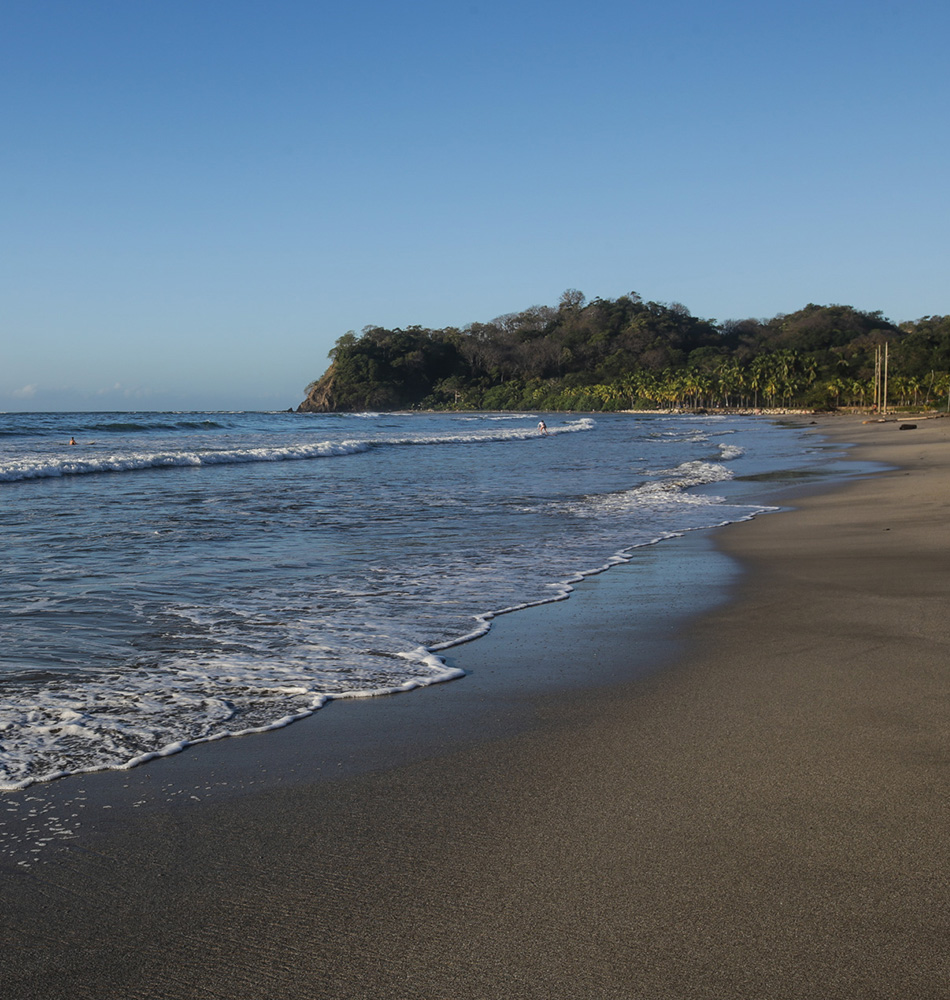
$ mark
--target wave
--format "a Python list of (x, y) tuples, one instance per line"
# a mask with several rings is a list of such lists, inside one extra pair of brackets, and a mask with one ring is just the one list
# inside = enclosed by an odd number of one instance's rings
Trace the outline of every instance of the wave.
[(723, 466), (716, 463), (695, 460), (685, 462), (674, 468), (660, 471), (659, 475), (670, 477), (652, 485), (668, 489), (686, 489), (711, 483), (733, 479), (733, 473)]
[[(376, 448), (475, 444), (538, 439), (536, 429), (519, 428), (481, 433), (393, 438), (379, 438), (316, 442), (278, 446), (220, 449), (170, 449), (159, 451), (130, 450), (125, 452), (101, 453), (77, 456), (74, 449), (52, 456), (8, 457), (0, 462), (0, 483), (93, 474), (131, 472), (153, 469), (199, 467), (267, 462), (301, 461), (360, 454)], [(595, 423), (589, 417), (548, 429), (547, 436), (593, 430)]]
[(669, 508), (673, 505), (718, 506), (723, 502), (721, 497), (688, 492), (693, 488), (704, 485), (733, 479), (733, 474), (722, 465), (699, 461), (689, 461), (673, 469), (661, 470), (650, 474), (662, 477), (629, 489), (613, 493), (585, 497), (581, 500), (562, 505), (562, 509), (579, 517), (619, 516), (631, 513), (634, 509), (647, 507), (654, 512), (662, 508)]
[(212, 415), (163, 413), (157, 414), (131, 412), (127, 413), (114, 413), (40, 414), (19, 416), (0, 415), (0, 438), (52, 438), (87, 437), (92, 434), (152, 434), (164, 432), (210, 431), (230, 429), (234, 425), (219, 419), (212, 419)]
[(84, 458), (28, 458), (7, 461), (0, 465), (0, 481), (12, 482), (32, 479), (55, 478), (88, 474), (130, 472), (150, 469), (195, 467), (262, 462), (302, 460), (352, 454), (369, 450), (370, 444), (358, 442), (343, 442), (339, 444), (321, 442), (312, 445), (295, 447), (232, 449), (210, 451), (174, 450), (159, 452), (133, 452)]
[(91, 424), (85, 429), (89, 432), (106, 433), (149, 433), (159, 431), (197, 430), (205, 430), (224, 429), (226, 425), (212, 420), (195, 421), (191, 420), (171, 423), (123, 421), (115, 421)]
[(537, 419), (538, 414), (527, 412), (516, 412), (512, 413), (477, 414), (460, 416), (453, 418), (459, 421), (471, 422), (500, 421), (508, 421), (530, 419)]
[[(406, 666), (390, 678), (367, 670), (362, 686), (335, 690), (320, 682), (327, 679), (276, 660), (265, 662), (232, 656), (226, 661), (211, 659), (201, 664), (183, 663), (166, 667), (167, 688), (159, 692), (148, 672), (135, 672), (114, 679), (107, 709), (94, 708), (101, 697), (102, 682), (77, 682), (64, 691), (51, 687), (37, 690), (23, 703), (0, 706), (0, 728), (5, 734), (5, 759), (0, 762), (0, 793), (67, 776), (107, 770), (128, 770), (147, 761), (176, 754), (190, 746), (229, 737), (277, 730), (314, 713), (330, 701), (372, 697), (400, 693), (463, 677), (465, 673), (426, 648), (420, 647), (391, 654)], [(349, 680), (360, 682), (359, 671), (350, 671)]]

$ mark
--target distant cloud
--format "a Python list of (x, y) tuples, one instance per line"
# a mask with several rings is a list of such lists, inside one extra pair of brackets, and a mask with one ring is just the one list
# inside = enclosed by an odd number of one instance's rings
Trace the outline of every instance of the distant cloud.
[(111, 396), (118, 396), (124, 399), (143, 399), (152, 396), (154, 392), (150, 387), (142, 386), (128, 387), (117, 381), (111, 386), (99, 389), (95, 391), (94, 395), (98, 397)]
[(29, 384), (19, 389), (14, 390), (12, 394), (14, 398), (23, 399), (32, 399), (36, 394), (38, 387), (36, 384)]

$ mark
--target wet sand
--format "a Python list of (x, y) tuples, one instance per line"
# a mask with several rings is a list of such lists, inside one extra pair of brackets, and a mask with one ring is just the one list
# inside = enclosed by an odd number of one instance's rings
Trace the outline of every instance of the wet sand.
[[(819, 428), (858, 445), (854, 455), (891, 464), (896, 470), (790, 501), (795, 509), (672, 542), (651, 568), (651, 554), (585, 582), (569, 601), (500, 618), (487, 637), (454, 652), (468, 678), (407, 696), (336, 705), (279, 733), (209, 744), (135, 770), (60, 781), (0, 802), (19, 823), (58, 830), (26, 866), (12, 852), (0, 860), (0, 971), (4, 998), (428, 998), (657, 998), (945, 998), (950, 980), (947, 741), (950, 734), (950, 420), (918, 420), (916, 430), (830, 417)], [(673, 611), (725, 578), (730, 601), (717, 588), (703, 614), (683, 632)]]

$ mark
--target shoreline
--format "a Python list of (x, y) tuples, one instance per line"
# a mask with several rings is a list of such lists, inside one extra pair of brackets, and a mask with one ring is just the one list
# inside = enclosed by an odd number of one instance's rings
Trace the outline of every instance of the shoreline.
[[(895, 469), (816, 491), (795, 490), (794, 508), (681, 539), (649, 614), (639, 605), (634, 563), (588, 579), (565, 601), (498, 618), (478, 642), (445, 651), (470, 677), (398, 698), (330, 706), (319, 713), (320, 742), (307, 719), (279, 732), (207, 744), (132, 771), (83, 775), (82, 791), (54, 782), (47, 800), (97, 818), (69, 831), (28, 871), (3, 865), (4, 978), (8, 997), (376, 997), (717, 997), (943, 997), (948, 979), (945, 737), (948, 718), (945, 483), (950, 464), (950, 425), (935, 420), (912, 432), (835, 416), (815, 427), (836, 443), (855, 443), (854, 457)], [(728, 602), (715, 600), (685, 629), (666, 617), (679, 588), (698, 589), (708, 560), (724, 560)], [(513, 663), (536, 662), (559, 684), (545, 688)]]

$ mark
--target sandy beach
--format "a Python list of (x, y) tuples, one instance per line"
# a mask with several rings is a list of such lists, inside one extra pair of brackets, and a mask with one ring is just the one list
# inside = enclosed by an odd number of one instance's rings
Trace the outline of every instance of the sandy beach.
[[(662, 570), (653, 553), (584, 582), (569, 601), (499, 618), (488, 636), (450, 652), (469, 677), (408, 695), (332, 706), (280, 732), (208, 744), (136, 769), (72, 778), (0, 798), (19, 847), (0, 857), (0, 995), (9, 1000), (71, 997), (125, 1000), (333, 998), (707, 1000), (806, 998), (947, 998), (950, 980), (947, 744), (950, 733), (950, 419), (917, 419), (914, 430), (847, 417), (821, 417), (815, 429), (892, 471), (782, 498), (789, 510), (666, 543)], [(688, 596), (702, 611), (684, 630), (672, 613)], [(704, 594), (706, 575), (727, 585)]]

